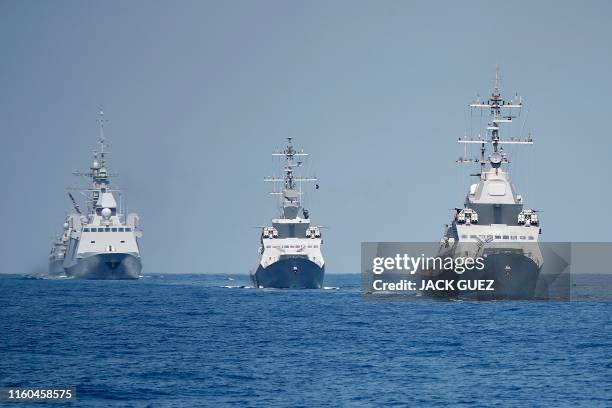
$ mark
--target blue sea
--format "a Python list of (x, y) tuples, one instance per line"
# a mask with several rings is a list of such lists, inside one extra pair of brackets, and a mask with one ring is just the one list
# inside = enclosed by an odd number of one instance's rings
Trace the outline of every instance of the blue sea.
[[(524, 406), (612, 407), (612, 281), (609, 276), (576, 276), (573, 286), (577, 301), (572, 302), (395, 300), (391, 301), (367, 301), (361, 295), (359, 275), (327, 275), (324, 290), (270, 290), (247, 288), (247, 276), (169, 275), (148, 276), (138, 281), (94, 281), (26, 279), (16, 275), (0, 275), (0, 387), (76, 387), (77, 397), (70, 407), (125, 407), (314, 406)], [(4, 403), (16, 407), (40, 407), (45, 404)]]

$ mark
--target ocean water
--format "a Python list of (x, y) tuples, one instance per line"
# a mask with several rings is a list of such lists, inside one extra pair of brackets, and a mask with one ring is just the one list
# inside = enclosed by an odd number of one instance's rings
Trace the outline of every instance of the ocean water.
[[(248, 284), (247, 276), (176, 275), (152, 276), (136, 281), (29, 280), (18, 276), (0, 275), (0, 387), (12, 386), (31, 387), (72, 386), (77, 388), (77, 401), (70, 406), (89, 407), (188, 407), (237, 405), (254, 406), (373, 406), (388, 405), (421, 406), (612, 406), (612, 280), (605, 276), (577, 276), (573, 288), (580, 301), (564, 302), (489, 301), (365, 301), (360, 293), (360, 275), (327, 275), (325, 290), (266, 290), (239, 287)], [(20, 408), (29, 404), (8, 404)]]

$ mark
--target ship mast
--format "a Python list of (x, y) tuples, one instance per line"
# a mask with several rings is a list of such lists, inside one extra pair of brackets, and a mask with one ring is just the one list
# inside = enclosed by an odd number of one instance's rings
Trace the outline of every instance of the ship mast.
[(87, 188), (69, 188), (69, 190), (75, 190), (86, 196), (88, 205), (88, 210), (90, 214), (95, 211), (94, 207), (99, 198), (101, 193), (110, 192), (120, 192), (124, 190), (120, 189), (111, 189), (109, 185), (111, 176), (115, 178), (116, 174), (109, 173), (106, 164), (106, 157), (110, 152), (106, 150), (107, 144), (104, 134), (104, 124), (106, 121), (104, 118), (104, 110), (100, 108), (98, 121), (99, 125), (98, 145), (98, 149), (93, 152), (94, 158), (90, 167), (89, 171), (85, 172), (74, 171), (72, 175), (86, 177), (91, 179), (91, 187)]
[[(506, 140), (501, 139), (500, 134), (500, 125), (511, 123), (519, 115), (523, 105), (522, 98), (517, 96), (511, 101), (507, 101), (501, 97), (501, 79), (499, 66), (497, 66), (492, 95), (485, 103), (477, 100), (470, 104), (471, 109), (475, 108), (489, 111), (490, 119), (487, 127), (488, 139), (479, 138), (459, 138), (457, 143), (466, 144), (480, 144), (480, 159), (473, 159), (461, 158), (456, 162), (461, 163), (480, 163), (480, 176), (483, 181), (485, 178), (486, 164), (489, 163), (497, 175), (502, 164), (509, 163), (507, 156), (500, 145), (507, 144), (512, 144), (533, 145), (533, 139), (529, 136), (525, 138), (518, 138), (512, 137)], [(493, 149), (492, 153), (486, 158), (486, 144), (491, 144)], [(518, 108), (518, 114), (514, 113)]]
[[(285, 160), (285, 164), (283, 170), (285, 174), (283, 178), (274, 176), (263, 178), (267, 182), (283, 182), (283, 187), (281, 191), (273, 191), (269, 194), (282, 196), (281, 203), (285, 218), (294, 218), (297, 211), (301, 206), (301, 197), (303, 193), (301, 189), (301, 182), (315, 182), (319, 179), (315, 177), (309, 177), (297, 176), (294, 174), (296, 169), (302, 166), (303, 162), (299, 160), (296, 161), (296, 157), (304, 157), (309, 155), (302, 150), (296, 150), (293, 145), (292, 138), (288, 136), (287, 141), (287, 145), (283, 151), (278, 150), (272, 153), (273, 156), (284, 156)], [(287, 211), (291, 209), (295, 209), (295, 211)]]
[[(102, 107), (99, 113), (100, 116), (98, 120), (99, 126), (99, 137), (98, 139), (99, 149), (98, 153), (94, 152), (94, 157), (95, 159), (99, 153), (100, 159), (100, 164), (102, 168), (105, 168), (106, 163), (105, 162), (105, 148), (104, 125), (104, 112)], [(107, 182), (108, 180), (106, 177), (105, 181)]]

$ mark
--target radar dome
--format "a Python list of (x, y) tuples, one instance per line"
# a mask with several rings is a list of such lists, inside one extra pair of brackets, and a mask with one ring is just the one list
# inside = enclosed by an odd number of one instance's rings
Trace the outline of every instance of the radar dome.
[(491, 154), (489, 158), (491, 165), (494, 168), (499, 168), (503, 161), (503, 157), (499, 152), (495, 152)]
[(69, 224), (68, 223), (64, 223), (63, 226), (63, 227), (66, 231), (69, 227)]
[(92, 169), (99, 169), (100, 167), (100, 163), (96, 160), (94, 160), (92, 164)]
[(109, 219), (112, 213), (112, 212), (110, 208), (103, 208), (101, 212), (102, 217), (105, 219)]

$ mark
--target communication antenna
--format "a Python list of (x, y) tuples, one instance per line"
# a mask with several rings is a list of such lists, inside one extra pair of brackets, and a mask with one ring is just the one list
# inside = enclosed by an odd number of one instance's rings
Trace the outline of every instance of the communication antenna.
[[(481, 102), (479, 96), (475, 101), (470, 104), (471, 109), (476, 108), (481, 110), (481, 114), (485, 110), (489, 111), (490, 118), (487, 128), (487, 137), (478, 136), (478, 138), (459, 138), (458, 143), (480, 145), (480, 157), (473, 159), (463, 157), (456, 161), (459, 163), (476, 163), (480, 164), (480, 174), (481, 179), (485, 177), (486, 165), (489, 164), (497, 173), (502, 165), (509, 163), (507, 156), (501, 145), (533, 145), (533, 140), (530, 135), (526, 138), (516, 137), (511, 137), (508, 139), (502, 139), (500, 135), (500, 129), (502, 124), (510, 124), (518, 115), (516, 111), (520, 112), (523, 107), (522, 99), (517, 94), (510, 102), (503, 99), (501, 93), (501, 84), (502, 80), (499, 65), (496, 69), (495, 78), (493, 82), (493, 91), (488, 100)], [(486, 156), (487, 146), (491, 146), (493, 150), (489, 156)]]
[(73, 205), (74, 210), (80, 215), (82, 215), (80, 208), (72, 193), (68, 192), (68, 195)]

